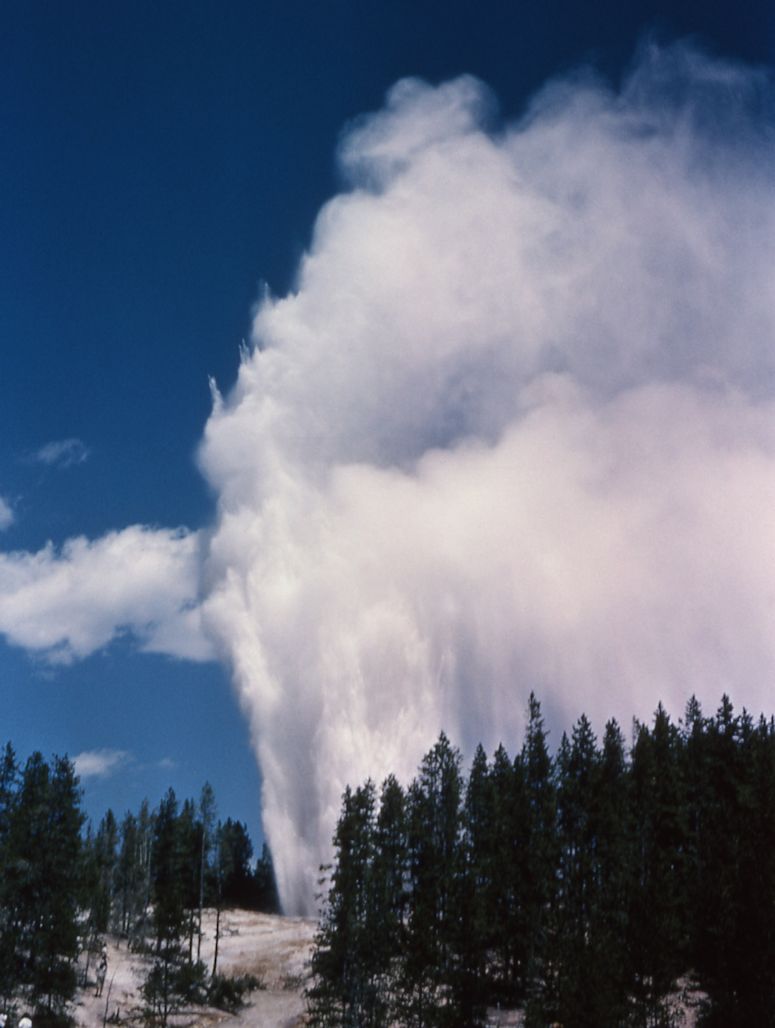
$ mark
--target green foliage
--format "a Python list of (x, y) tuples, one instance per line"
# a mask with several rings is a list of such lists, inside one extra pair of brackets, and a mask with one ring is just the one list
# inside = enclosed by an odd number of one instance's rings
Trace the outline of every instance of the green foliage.
[(207, 988), (207, 1004), (230, 1013), (237, 1013), (245, 1004), (245, 998), (248, 993), (265, 988), (263, 982), (255, 976), (246, 974), (231, 977), (217, 974), (211, 978)]
[(254, 905), (255, 889), (255, 882), (251, 867), (253, 848), (245, 825), (229, 818), (218, 828), (218, 868), (222, 905), (249, 908)]
[(381, 1002), (377, 985), (377, 951), (373, 946), (376, 926), (373, 915), (376, 907), (373, 886), (374, 856), (374, 815), (375, 799), (373, 783), (367, 781), (366, 786), (344, 793), (342, 814), (334, 838), (337, 859), (329, 890), (326, 912), (321, 921), (313, 963), (316, 982), (310, 992), (312, 1024), (326, 1025), (333, 1022), (356, 1026), (379, 1023)]
[(271, 854), (266, 844), (255, 869), (251, 868), (252, 846), (245, 826), (231, 820), (216, 826), (214, 794), (207, 785), (198, 806), (187, 800), (180, 808), (171, 789), (154, 812), (145, 800), (137, 813), (127, 813), (119, 826), (111, 810), (104, 815), (95, 833), (90, 826), (84, 835), (81, 795), (72, 763), (56, 757), (50, 762), (35, 752), (21, 770), (10, 743), (0, 754), (0, 1011), (28, 1010), (34, 1013), (36, 1026), (70, 1025), (70, 1004), (76, 989), (76, 960), (83, 949), (82, 984), (89, 980), (89, 970), (106, 931), (124, 933), (133, 948), (153, 958), (143, 990), (147, 1023), (164, 1025), (181, 1003), (203, 1003), (215, 1000), (233, 1009), (258, 982), (249, 976), (208, 981), (207, 970), (194, 954), (194, 938), (199, 936), (203, 901), (224, 902), (217, 885), (221, 878), (227, 902), (274, 910), (279, 906)]
[(119, 851), (114, 872), (114, 891), (111, 899), (114, 920), (119, 932), (127, 936), (132, 945), (138, 945), (145, 936), (151, 892), (152, 817), (147, 800), (142, 803), (137, 816), (128, 811), (121, 823)]
[(35, 1010), (38, 1023), (68, 1022), (67, 1006), (76, 989), (75, 961), (78, 954), (78, 912), (84, 894), (85, 876), (81, 836), (80, 790), (71, 762), (56, 756), (50, 764), (37, 752), (30, 757), (20, 775), (11, 746), (7, 746), (0, 769), (0, 979), (5, 1007), (16, 999)]
[(460, 755), (442, 734), (405, 792), (391, 775), (377, 800), (373, 785), (346, 791), (334, 841), (336, 856), (313, 958), (309, 1006), (312, 1025), (476, 1026), (485, 1023), (486, 1008), (523, 1006), (527, 1025), (563, 1024), (567, 1028), (664, 1028), (678, 1022), (674, 996), (679, 983), (692, 982), (708, 996), (700, 1017), (707, 1026), (770, 1023), (775, 996), (775, 721), (736, 715), (726, 696), (715, 718), (705, 719), (696, 701), (690, 701), (682, 726), (674, 725), (660, 704), (651, 726), (636, 724), (629, 755), (617, 723), (609, 721), (600, 746), (584, 715), (551, 757), (539, 703), (531, 694), (523, 749), (512, 762), (501, 745), (490, 762), (480, 746), (465, 780), (460, 772)]
[(456, 1024), (465, 1005), (463, 976), (459, 964), (460, 924), (459, 917), (464, 863), (463, 840), (461, 756), (443, 733), (422, 762), (418, 775), (408, 792), (407, 842), (408, 854), (408, 885), (406, 958), (404, 967), (405, 995), (403, 1014), (407, 1025)]
[(268, 844), (264, 842), (261, 855), (257, 862), (253, 875), (254, 883), (252, 893), (252, 902), (255, 909), (267, 913), (280, 913), (280, 903), (272, 855)]

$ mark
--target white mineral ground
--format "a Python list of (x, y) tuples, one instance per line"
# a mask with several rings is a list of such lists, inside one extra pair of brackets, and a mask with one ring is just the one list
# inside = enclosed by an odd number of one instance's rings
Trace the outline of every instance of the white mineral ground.
[[(222, 912), (218, 964), (218, 971), (228, 976), (252, 973), (266, 986), (247, 996), (247, 1006), (236, 1016), (210, 1008), (188, 1007), (169, 1019), (176, 1028), (221, 1025), (237, 1028), (291, 1028), (304, 1023), (305, 1002), (303, 992), (308, 972), (316, 921), (308, 919), (281, 917), (236, 910)], [(138, 1026), (141, 1022), (141, 986), (150, 964), (150, 958), (129, 952), (125, 941), (108, 936), (108, 971), (102, 997), (94, 996), (94, 963), (90, 970), (88, 987), (79, 991), (75, 1010), (76, 1024), (81, 1028), (95, 1028), (104, 1022)], [(212, 967), (215, 932), (215, 911), (206, 911), (203, 920), (204, 934), (200, 956), (208, 967)]]
[[(283, 917), (230, 909), (221, 914), (218, 971), (229, 976), (252, 974), (261, 980), (265, 987), (248, 994), (246, 1006), (237, 1014), (232, 1015), (212, 1008), (188, 1007), (170, 1017), (169, 1024), (178, 1028), (203, 1028), (217, 1025), (226, 1028), (299, 1028), (305, 1024), (305, 992), (316, 925), (315, 919)], [(88, 987), (78, 991), (75, 1017), (78, 1028), (96, 1028), (105, 1025), (141, 1026), (141, 986), (150, 965), (150, 958), (129, 952), (125, 941), (107, 936), (108, 972), (102, 997), (94, 996), (96, 961), (91, 964)], [(681, 1028), (695, 1028), (696, 1006), (702, 996), (682, 986), (673, 997), (673, 1012), (681, 1017)], [(215, 936), (215, 912), (205, 911), (201, 959), (211, 969)], [(495, 1028), (519, 1028), (523, 1023), (521, 1012), (490, 1009), (488, 1023)]]

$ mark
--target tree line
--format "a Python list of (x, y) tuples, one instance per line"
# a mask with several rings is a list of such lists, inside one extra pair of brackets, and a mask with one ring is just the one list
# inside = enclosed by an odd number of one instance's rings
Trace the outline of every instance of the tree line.
[(442, 733), (406, 789), (391, 775), (378, 792), (372, 782), (345, 791), (334, 839), (335, 860), (320, 880), (325, 892), (308, 993), (310, 1023), (315, 1026), (473, 1026), (486, 1024), (487, 1010), (522, 1008), (528, 1026), (659, 1027), (679, 1023), (674, 996), (679, 985), (695, 988), (703, 1026), (771, 1024), (775, 1000), (775, 721), (736, 713), (726, 696), (715, 715), (707, 718), (694, 698), (676, 725), (660, 704), (650, 725), (635, 722), (629, 748), (616, 721), (609, 721), (599, 744), (585, 715), (551, 755), (539, 703), (531, 694), (524, 741), (513, 759), (501, 745), (489, 760), (480, 745), (465, 776), (460, 753)]
[(82, 796), (74, 766), (67, 758), (54, 757), (50, 762), (36, 752), (21, 767), (10, 742), (0, 756), (0, 1012), (12, 1013), (18, 1006), (36, 1013), (36, 1027), (71, 1024), (68, 1011), (81, 977), (84, 983), (95, 964), (106, 932), (126, 938), (128, 945), (151, 956), (150, 967), (143, 991), (147, 1023), (166, 1024), (169, 1014), (186, 999), (228, 1006), (238, 1002), (241, 986), (217, 974), (217, 933), (213, 966), (205, 968), (200, 959), (203, 908), (215, 907), (218, 926), (223, 907), (238, 906), (275, 913), (279, 908), (271, 855), (266, 845), (254, 866), (252, 845), (245, 825), (230, 818), (219, 822), (212, 788), (205, 784), (198, 802), (187, 800), (180, 805), (171, 789), (153, 811), (147, 801), (119, 822), (109, 810), (94, 830), (81, 809)]

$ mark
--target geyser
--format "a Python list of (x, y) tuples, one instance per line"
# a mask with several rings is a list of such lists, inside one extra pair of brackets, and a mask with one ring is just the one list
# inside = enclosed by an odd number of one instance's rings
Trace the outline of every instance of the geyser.
[(517, 123), (493, 126), (494, 103), (485, 86), (468, 76), (434, 88), (413, 79), (396, 84), (382, 110), (351, 125), (339, 152), (347, 189), (322, 208), (292, 294), (262, 299), (234, 391), (216, 400), (201, 449), (201, 467), (219, 495), (217, 523), (206, 556), (204, 621), (232, 669), (264, 776), (263, 813), (287, 910), (309, 911), (345, 784), (395, 771), (408, 777), (442, 728), (464, 747), (519, 740), (528, 692), (537, 691), (552, 724), (567, 726), (584, 710), (601, 726), (606, 717), (649, 716), (660, 698), (675, 715), (693, 691), (712, 709), (725, 689), (752, 708), (765, 707), (775, 668), (775, 412), (772, 374), (775, 321), (775, 197), (770, 87), (761, 74), (679, 47), (646, 49), (622, 89), (615, 92), (586, 73), (547, 85)]

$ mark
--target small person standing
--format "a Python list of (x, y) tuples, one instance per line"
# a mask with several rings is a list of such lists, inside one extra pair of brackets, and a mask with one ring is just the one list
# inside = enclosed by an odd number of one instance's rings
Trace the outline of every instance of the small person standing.
[(97, 981), (97, 987), (95, 993), (95, 997), (101, 997), (107, 972), (108, 961), (106, 944), (103, 944), (99, 963), (97, 969), (96, 975)]

